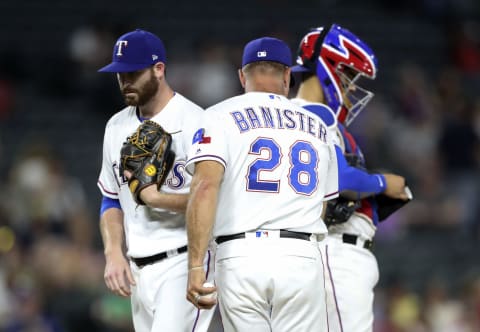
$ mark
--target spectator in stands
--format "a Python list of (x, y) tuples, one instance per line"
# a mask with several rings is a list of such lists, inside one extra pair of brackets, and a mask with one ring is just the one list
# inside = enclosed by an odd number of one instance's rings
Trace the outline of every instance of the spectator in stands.
[(5, 196), (1, 201), (15, 231), (19, 234), (20, 238), (29, 242), (47, 234), (53, 234), (66, 237), (74, 244), (82, 248), (87, 248), (91, 246), (93, 239), (93, 222), (88, 213), (85, 191), (78, 180), (65, 173), (61, 160), (54, 153), (48, 145), (31, 143), (28, 147), (23, 150), (11, 167), (6, 190), (1, 194)]

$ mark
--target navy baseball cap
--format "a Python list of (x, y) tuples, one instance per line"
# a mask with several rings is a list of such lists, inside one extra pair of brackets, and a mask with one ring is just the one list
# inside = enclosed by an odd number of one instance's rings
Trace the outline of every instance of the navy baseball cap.
[(166, 63), (166, 53), (164, 45), (160, 38), (153, 34), (147, 31), (139, 29), (125, 34), (118, 38), (113, 48), (112, 63), (98, 70), (100, 72), (113, 72), (117, 73), (124, 72), (132, 72), (146, 68), (151, 66), (158, 62)]
[(289, 47), (286, 43), (279, 39), (270, 37), (263, 37), (250, 41), (244, 48), (242, 60), (242, 67), (250, 63), (262, 61), (268, 61), (277, 62), (283, 64), (289, 68), (292, 64), (292, 58), (291, 51)]
[(310, 72), (314, 73), (314, 70), (305, 66), (301, 65), (296, 65), (291, 67), (292, 71), (292, 72), (296, 73), (303, 72)]

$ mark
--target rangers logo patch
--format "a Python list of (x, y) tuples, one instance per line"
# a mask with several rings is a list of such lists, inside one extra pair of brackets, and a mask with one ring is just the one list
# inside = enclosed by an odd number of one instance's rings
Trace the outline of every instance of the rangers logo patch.
[(192, 144), (194, 144), (198, 142), (200, 144), (209, 144), (211, 141), (211, 137), (205, 136), (205, 130), (204, 128), (200, 128), (194, 135), (194, 136), (192, 140)]

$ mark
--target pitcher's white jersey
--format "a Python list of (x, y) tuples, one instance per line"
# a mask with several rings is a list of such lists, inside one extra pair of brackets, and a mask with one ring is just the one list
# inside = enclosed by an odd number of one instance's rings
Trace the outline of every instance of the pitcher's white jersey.
[[(103, 195), (115, 199), (119, 199), (121, 207), (124, 213), (124, 224), (129, 257), (145, 257), (172, 249), (181, 247), (187, 244), (184, 214), (177, 213), (161, 209), (138, 205), (134, 201), (124, 176), (119, 173), (119, 161), (121, 147), (126, 138), (134, 132), (141, 123), (136, 107), (127, 107), (110, 118), (106, 126), (104, 140), (102, 169), (98, 181), (98, 185)], [(171, 133), (173, 138), (172, 147), (176, 155), (174, 165), (165, 183), (161, 188), (162, 192), (184, 194), (189, 193), (191, 177), (185, 170), (187, 152), (191, 144), (191, 139), (204, 110), (181, 95), (177, 93), (161, 111), (151, 119), (159, 124), (167, 131)]]
[(336, 197), (338, 193), (338, 180), (336, 156), (334, 147), (330, 140), (325, 123), (318, 117), (282, 96), (264, 92), (251, 92), (225, 100), (207, 109), (204, 119), (191, 143), (192, 147), (188, 155), (187, 170), (193, 172), (195, 162), (203, 160), (214, 160), (225, 166), (225, 174), (220, 193), (213, 235), (215, 237), (258, 229), (286, 229), (310, 233), (322, 234), (328, 232), (320, 217), (322, 212), (322, 201)]

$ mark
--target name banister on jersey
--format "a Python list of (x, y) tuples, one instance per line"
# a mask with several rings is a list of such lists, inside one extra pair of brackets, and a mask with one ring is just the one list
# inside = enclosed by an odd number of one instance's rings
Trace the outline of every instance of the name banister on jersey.
[(326, 141), (327, 129), (323, 122), (317, 117), (307, 112), (291, 111), (293, 110), (275, 108), (272, 110), (268, 107), (263, 107), (260, 106), (244, 108), (243, 110), (230, 112), (231, 116), (239, 130), (242, 133), (255, 129), (265, 128), (278, 129), (285, 129), (296, 130), (310, 134), (325, 143)]

